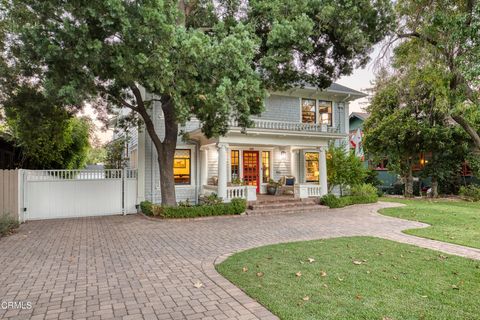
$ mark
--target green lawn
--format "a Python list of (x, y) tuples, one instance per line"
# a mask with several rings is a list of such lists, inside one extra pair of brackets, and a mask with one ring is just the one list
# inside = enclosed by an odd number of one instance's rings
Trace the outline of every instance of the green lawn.
[[(391, 241), (368, 237), (343, 238), (272, 245), (249, 250), (235, 254), (217, 266), (217, 270), (225, 277), (282, 319), (300, 320), (305, 319), (376, 319), (380, 320), (401, 319), (464, 319), (480, 319), (480, 262), (459, 257), (450, 256), (434, 251)], [(309, 258), (316, 260), (309, 263)]]
[(478, 248), (480, 248), (480, 203), (475, 203), (459, 201), (437, 200), (439, 201), (425, 200), (410, 200), (387, 198), (382, 198), (381, 201), (399, 202), (407, 205), (406, 207), (390, 208), (380, 210), (381, 214), (399, 218), (424, 222), (432, 225), (426, 228), (406, 230), (405, 233), (418, 236), (448, 242)]

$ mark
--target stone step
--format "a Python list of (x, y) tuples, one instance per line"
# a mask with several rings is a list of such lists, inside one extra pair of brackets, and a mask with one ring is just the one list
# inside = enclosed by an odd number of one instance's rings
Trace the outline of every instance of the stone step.
[(321, 210), (328, 209), (328, 207), (316, 204), (311, 204), (307, 205), (304, 205), (296, 207), (276, 208), (271, 208), (257, 209), (251, 210), (253, 209), (247, 209), (246, 212), (247, 215), (256, 215), (279, 214), (293, 214), (298, 213), (296, 214), (307, 212), (313, 212)]

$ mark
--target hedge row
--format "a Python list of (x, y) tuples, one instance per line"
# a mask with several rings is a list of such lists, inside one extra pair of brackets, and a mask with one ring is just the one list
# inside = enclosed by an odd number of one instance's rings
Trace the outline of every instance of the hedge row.
[(163, 218), (189, 218), (224, 215), (237, 215), (246, 211), (247, 203), (245, 199), (232, 199), (230, 203), (221, 203), (210, 205), (181, 206), (171, 207), (152, 204), (147, 201), (142, 202), (141, 207), (143, 213), (147, 215)]
[(352, 196), (337, 197), (333, 194), (329, 194), (324, 196), (320, 199), (320, 203), (327, 206), (331, 208), (340, 208), (351, 205), (357, 204), (361, 204), (376, 203), (378, 200), (378, 195), (374, 195)]

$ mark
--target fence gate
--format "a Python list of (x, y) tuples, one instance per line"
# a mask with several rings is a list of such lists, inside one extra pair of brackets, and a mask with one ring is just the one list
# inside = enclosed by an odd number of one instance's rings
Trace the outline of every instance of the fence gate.
[(24, 220), (78, 217), (110, 215), (136, 212), (137, 184), (137, 174), (136, 170), (127, 169), (123, 170), (111, 169), (113, 170), (24, 170), (24, 191), (23, 207), (24, 211)]

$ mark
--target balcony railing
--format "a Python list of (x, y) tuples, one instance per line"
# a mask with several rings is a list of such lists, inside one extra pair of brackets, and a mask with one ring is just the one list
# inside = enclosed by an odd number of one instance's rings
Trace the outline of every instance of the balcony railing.
[[(324, 124), (318, 124), (295, 122), (279, 121), (275, 120), (259, 119), (252, 119), (254, 124), (253, 123), (253, 128), (257, 129), (261, 129), (279, 131), (288, 131), (305, 132), (328, 133), (340, 133), (339, 127), (334, 127), (328, 126)], [(238, 123), (235, 121), (231, 121), (231, 127), (238, 127)]]

